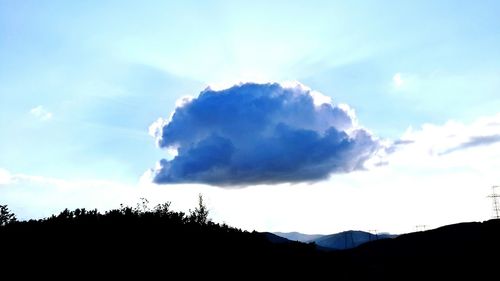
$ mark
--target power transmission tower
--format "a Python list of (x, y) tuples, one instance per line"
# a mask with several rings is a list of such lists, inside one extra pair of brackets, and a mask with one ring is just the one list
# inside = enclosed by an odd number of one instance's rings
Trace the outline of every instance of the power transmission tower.
[(498, 202), (498, 198), (500, 198), (500, 194), (497, 194), (495, 189), (500, 186), (492, 186), (492, 194), (487, 197), (492, 198), (493, 208), (493, 219), (500, 219), (500, 207)]

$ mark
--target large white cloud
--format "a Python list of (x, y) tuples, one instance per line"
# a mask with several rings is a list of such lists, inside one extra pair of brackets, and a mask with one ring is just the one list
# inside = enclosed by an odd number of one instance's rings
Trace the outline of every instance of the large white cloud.
[(331, 173), (345, 173), (364, 168), (364, 163), (379, 149), (379, 142), (366, 130), (358, 126), (354, 112), (346, 105), (333, 105), (329, 98), (298, 83), (288, 84), (269, 83), (265, 84), (245, 83), (223, 90), (215, 91), (208, 88), (195, 98), (185, 98), (178, 105), (169, 120), (160, 119), (152, 125), (151, 132), (156, 138), (159, 147), (176, 151), (174, 159), (169, 160), (163, 159), (152, 172), (154, 183), (203, 183), (222, 186), (295, 182), (310, 182), (328, 178)]

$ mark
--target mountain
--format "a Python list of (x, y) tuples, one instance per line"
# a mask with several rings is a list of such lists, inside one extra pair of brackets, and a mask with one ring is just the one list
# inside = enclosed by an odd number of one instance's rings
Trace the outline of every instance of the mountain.
[(297, 232), (290, 232), (286, 233), (282, 232), (274, 232), (273, 234), (287, 239), (291, 241), (299, 241), (305, 243), (315, 242), (320, 248), (325, 249), (333, 249), (337, 250), (354, 248), (364, 243), (371, 241), (382, 239), (393, 238), (398, 236), (386, 233), (377, 234), (377, 235), (368, 232), (360, 231), (351, 231), (353, 230), (329, 235), (309, 234), (305, 234)]
[(385, 233), (376, 235), (368, 232), (360, 231), (355, 231), (351, 230), (335, 234), (328, 235), (320, 237), (311, 241), (322, 247), (327, 248), (340, 250), (341, 249), (348, 249), (356, 247), (367, 242), (373, 241), (381, 239), (385, 239), (397, 237), (397, 235), (387, 234)]
[(281, 244), (284, 243), (290, 243), (293, 241), (281, 236), (277, 235), (273, 233), (267, 232), (262, 232), (261, 234), (269, 241), (273, 243)]
[(293, 241), (297, 241), (307, 243), (324, 236), (325, 235), (315, 234), (305, 234), (297, 232), (274, 232), (272, 233), (276, 235), (287, 239)]

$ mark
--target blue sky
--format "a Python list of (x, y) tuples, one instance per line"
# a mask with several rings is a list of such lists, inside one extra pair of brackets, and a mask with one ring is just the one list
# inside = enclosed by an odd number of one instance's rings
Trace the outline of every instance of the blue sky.
[[(113, 198), (113, 194), (134, 190), (142, 175), (168, 153), (157, 148), (147, 128), (160, 117), (167, 118), (175, 108), (176, 100), (187, 95), (196, 96), (209, 85), (221, 89), (242, 81), (265, 82), (297, 81), (331, 98), (334, 104), (345, 103), (355, 110), (360, 124), (380, 139), (395, 141), (404, 137), (421, 140), (423, 151), (452, 149), (450, 140), (431, 138), (440, 135), (433, 130), (459, 136), (454, 146), (478, 136), (494, 136), (500, 134), (494, 125), (500, 106), (500, 4), (496, 1), (307, 1), (147, 1), (16, 1), (0, 0), (0, 164), (4, 177), (0, 196), (24, 217), (45, 215), (67, 204), (106, 207), (116, 206), (116, 201), (103, 199), (97, 203), (92, 197)], [(206, 187), (154, 187), (156, 197), (196, 201), (188, 196), (202, 190), (212, 200), (215, 219), (225, 220), (246, 228), (318, 232), (363, 226), (363, 219), (351, 218), (356, 224), (340, 221), (329, 228), (286, 224), (284, 215), (252, 215), (226, 201), (235, 200), (248, 193), (249, 198), (257, 198), (263, 189), (246, 188), (238, 193)], [(489, 180), (479, 184), (483, 189), (469, 190), (464, 186), (460, 198), (477, 194), (476, 214), (437, 220), (434, 225), (489, 216), (489, 209), (481, 209), (488, 186), (499, 180), (486, 167), (456, 167), (451, 164), (455, 159), (443, 162), (443, 166), (430, 171), (424, 166), (388, 165), (393, 179), (429, 180), (435, 173), (443, 177), (451, 170), (470, 172), (470, 181), (475, 182), (475, 177)], [(55, 204), (48, 199), (35, 204), (34, 189), (41, 193), (32, 177), (66, 182), (95, 181), (127, 186), (121, 191), (94, 188), (78, 198)], [(323, 188), (328, 192), (344, 191), (335, 198), (350, 198), (363, 182), (381, 172), (377, 170), (334, 177), (330, 180), (298, 188), (314, 199)], [(498, 143), (479, 148), (489, 150), (484, 155), (472, 148), (465, 150), (463, 157), (493, 164)], [(418, 195), (427, 198), (441, 193), (433, 189)], [(292, 208), (294, 198), (282, 203), (283, 209)], [(61, 195), (55, 191), (46, 191), (46, 199)], [(278, 196), (273, 186), (264, 197)], [(388, 226), (399, 222), (396, 218), (379, 224)], [(291, 195), (298, 187), (283, 188)], [(374, 188), (367, 192), (385, 193), (383, 189)], [(318, 210), (305, 208), (304, 214)], [(180, 209), (190, 202), (178, 203)], [(343, 187), (335, 189), (335, 182)]]

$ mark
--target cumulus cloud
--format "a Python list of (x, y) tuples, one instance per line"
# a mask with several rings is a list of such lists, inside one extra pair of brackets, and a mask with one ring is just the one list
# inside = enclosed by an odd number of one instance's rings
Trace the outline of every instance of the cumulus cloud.
[(353, 110), (346, 105), (333, 105), (329, 98), (298, 83), (290, 84), (269, 83), (265, 84), (243, 83), (224, 90), (216, 91), (209, 88), (201, 92), (197, 98), (183, 98), (168, 120), (159, 119), (150, 127), (150, 133), (154, 136), (159, 147), (175, 152), (170, 160), (162, 159), (150, 173), (155, 183), (202, 183), (221, 186), (236, 185), (267, 184), (295, 182), (311, 182), (328, 178), (331, 173), (346, 173), (364, 168), (364, 164), (380, 147), (379, 141), (369, 132), (359, 126)]
[(46, 110), (43, 106), (39, 105), (40, 106), (35, 107), (30, 110), (30, 114), (39, 119), (43, 121), (47, 121), (51, 119), (53, 115), (52, 113)]

